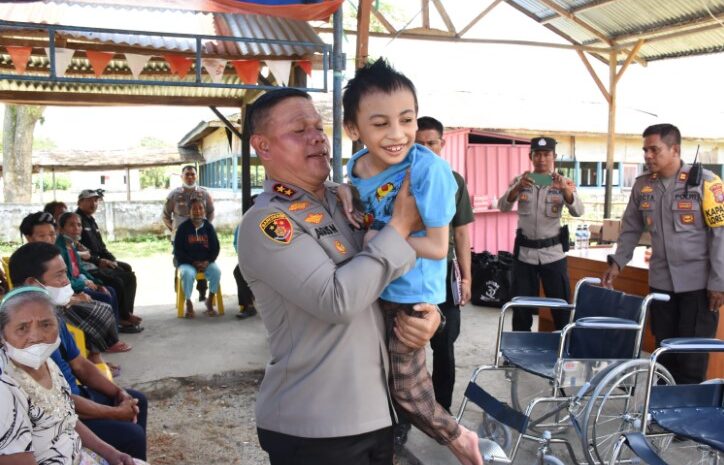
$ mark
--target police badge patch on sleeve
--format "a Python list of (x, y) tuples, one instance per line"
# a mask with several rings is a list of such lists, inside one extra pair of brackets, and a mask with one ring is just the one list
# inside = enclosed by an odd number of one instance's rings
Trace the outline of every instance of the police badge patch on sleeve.
[(276, 213), (269, 215), (262, 220), (259, 226), (266, 236), (275, 242), (286, 245), (290, 243), (293, 235), (293, 226), (288, 217), (283, 213)]
[(724, 186), (719, 178), (715, 177), (712, 181), (704, 181), (702, 208), (706, 223), (710, 227), (724, 227)]

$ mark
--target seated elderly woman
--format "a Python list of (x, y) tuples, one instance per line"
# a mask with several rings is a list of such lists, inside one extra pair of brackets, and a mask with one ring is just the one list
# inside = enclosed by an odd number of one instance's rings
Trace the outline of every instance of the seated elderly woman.
[(197, 272), (204, 272), (209, 285), (210, 294), (206, 301), (206, 314), (215, 317), (217, 313), (213, 306), (213, 299), (218, 291), (221, 273), (220, 268), (216, 265), (215, 261), (219, 254), (220, 248), (218, 238), (214, 228), (205, 218), (205, 208), (203, 202), (197, 199), (193, 199), (190, 206), (190, 218), (184, 222), (178, 227), (174, 241), (174, 255), (179, 265), (179, 269), (186, 305), (186, 318), (194, 318), (194, 311), (191, 296), (193, 286)]
[(49, 357), (59, 345), (58, 320), (54, 312), (52, 303), (46, 290), (36, 286), (23, 286), (15, 289), (7, 294), (0, 305), (0, 371), (0, 462), (21, 465), (131, 465), (144, 463), (119, 451), (100, 439), (78, 420), (70, 394), (70, 389), (59, 369)]
[(75, 293), (86, 293), (91, 299), (108, 303), (113, 309), (117, 323), (120, 319), (117, 296), (113, 288), (104, 286), (101, 281), (93, 277), (85, 268), (76, 245), (80, 240), (82, 228), (80, 218), (76, 213), (66, 212), (60, 215), (58, 222), (58, 234), (55, 244), (60, 251), (66, 265), (68, 278)]

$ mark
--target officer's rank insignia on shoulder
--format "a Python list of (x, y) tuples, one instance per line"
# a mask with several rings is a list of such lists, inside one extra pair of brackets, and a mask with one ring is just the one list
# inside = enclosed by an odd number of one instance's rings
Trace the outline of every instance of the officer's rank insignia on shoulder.
[(685, 182), (688, 178), (688, 173), (686, 172), (680, 172), (678, 176), (678, 181), (681, 182)]
[(308, 223), (317, 224), (321, 223), (324, 217), (324, 213), (309, 213), (306, 217), (304, 221)]
[(347, 251), (347, 249), (345, 245), (340, 241), (336, 239), (334, 244), (336, 249), (340, 254), (345, 255)]
[(704, 181), (702, 208), (706, 222), (709, 227), (724, 227), (724, 186), (719, 178), (715, 177), (712, 181)]
[(293, 235), (293, 226), (288, 217), (283, 213), (274, 213), (265, 217), (260, 224), (260, 228), (267, 237), (274, 241), (285, 245), (290, 243)]
[(291, 203), (289, 207), (289, 211), (302, 211), (308, 208), (310, 204), (308, 201), (298, 201)]
[(649, 185), (644, 185), (646, 186), (643, 186), (640, 192), (643, 193), (649, 193), (653, 192), (653, 187)]
[(295, 190), (283, 184), (279, 183), (278, 183), (273, 186), (273, 188), (274, 192), (282, 196), (289, 198), (291, 198), (296, 192)]

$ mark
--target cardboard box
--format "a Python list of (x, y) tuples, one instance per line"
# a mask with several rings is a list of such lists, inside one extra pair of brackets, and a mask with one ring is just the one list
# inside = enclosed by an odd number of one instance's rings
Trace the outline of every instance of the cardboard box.
[(605, 219), (602, 226), (601, 233), (601, 240), (607, 242), (616, 242), (620, 234), (621, 224), (620, 220), (615, 220)]
[(589, 226), (589, 230), (591, 234), (590, 236), (590, 240), (599, 243), (601, 242), (601, 238), (602, 226), (601, 224), (592, 224), (590, 225)]

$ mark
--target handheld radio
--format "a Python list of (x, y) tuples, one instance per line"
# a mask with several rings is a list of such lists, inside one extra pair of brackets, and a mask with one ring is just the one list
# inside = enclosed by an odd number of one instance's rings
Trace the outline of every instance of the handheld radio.
[(699, 149), (699, 145), (698, 145), (694, 161), (692, 164), (687, 181), (687, 186), (696, 186), (700, 185), (702, 177), (702, 166), (701, 162), (697, 162)]

